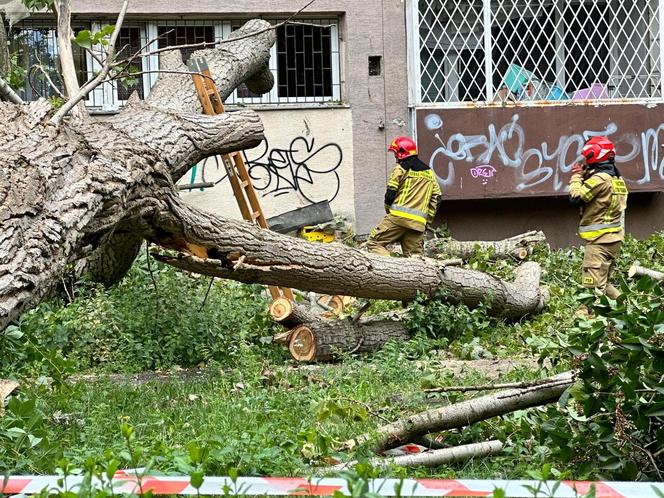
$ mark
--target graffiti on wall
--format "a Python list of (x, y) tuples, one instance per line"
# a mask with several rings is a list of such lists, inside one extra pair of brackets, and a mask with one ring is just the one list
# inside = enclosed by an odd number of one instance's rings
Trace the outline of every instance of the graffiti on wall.
[[(266, 139), (256, 148), (245, 152), (245, 161), (255, 189), (264, 197), (278, 197), (294, 192), (309, 204), (325, 200), (333, 201), (339, 193), (341, 185), (339, 169), (343, 161), (343, 153), (341, 147), (333, 142), (319, 145), (313, 137), (299, 136), (291, 140), (287, 147), (271, 147)], [(192, 170), (190, 184), (201, 182), (211, 182), (218, 184), (225, 181), (227, 177), (221, 158), (213, 157), (205, 160), (197, 166), (200, 170)]]
[(601, 108), (580, 108), (560, 107), (515, 109), (464, 109), (418, 111), (418, 139), (421, 157), (428, 162), (437, 175), (443, 191), (450, 198), (506, 197), (524, 195), (558, 195), (565, 194), (571, 169), (579, 157), (584, 142), (592, 136), (607, 135), (617, 144), (616, 162), (633, 190), (655, 190), (664, 188), (664, 124), (648, 107), (624, 105)]

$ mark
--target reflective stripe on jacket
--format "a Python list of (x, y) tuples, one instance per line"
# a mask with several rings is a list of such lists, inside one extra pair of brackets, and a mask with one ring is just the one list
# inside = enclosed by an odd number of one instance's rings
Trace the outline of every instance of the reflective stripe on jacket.
[(402, 225), (419, 231), (424, 231), (428, 221), (434, 218), (438, 200), (441, 193), (435, 174), (429, 169), (422, 171), (406, 170), (398, 164), (393, 170), (388, 181), (388, 188), (398, 191), (396, 198), (389, 208), (389, 213), (395, 217), (402, 220)]
[(570, 184), (569, 194), (571, 198), (580, 198), (584, 203), (581, 209), (581, 218), (578, 231), (580, 237), (587, 241), (595, 241), (601, 237), (603, 242), (614, 242), (624, 239), (625, 213), (627, 203), (628, 191), (624, 181), (621, 177), (616, 177), (599, 171), (584, 181), (580, 174), (573, 175)]

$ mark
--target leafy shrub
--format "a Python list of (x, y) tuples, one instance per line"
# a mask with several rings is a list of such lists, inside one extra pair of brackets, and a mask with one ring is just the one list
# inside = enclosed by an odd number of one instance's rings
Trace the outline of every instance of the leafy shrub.
[[(228, 363), (239, 361), (244, 349), (254, 344), (269, 344), (274, 326), (267, 315), (267, 301), (262, 297), (263, 287), (216, 280), (208, 291), (210, 278), (193, 277), (165, 266), (153, 263), (153, 282), (144, 257), (139, 258), (123, 281), (112, 289), (85, 282), (79, 283), (76, 299), (67, 306), (59, 300), (51, 300), (23, 316), (11, 341), (0, 342), (0, 353), (5, 353), (15, 367), (39, 356), (32, 353), (30, 344), (39, 344), (45, 354), (60, 355), (75, 362), (77, 369), (101, 367), (107, 370), (135, 371), (173, 366), (192, 366), (212, 360)], [(17, 334), (23, 336), (24, 348), (16, 348), (21, 339)]]
[(573, 461), (582, 473), (597, 467), (601, 475), (619, 479), (661, 478), (658, 469), (664, 468), (664, 457), (661, 451), (661, 443), (664, 439), (664, 386), (662, 382), (664, 367), (664, 291), (658, 283), (643, 278), (617, 303), (604, 297), (594, 303), (594, 296), (584, 295), (580, 299), (594, 312), (592, 317), (580, 316), (568, 334), (560, 336), (562, 350), (572, 354), (579, 371), (580, 383), (573, 387), (561, 401), (565, 415), (552, 417), (543, 427), (558, 456), (565, 461)]

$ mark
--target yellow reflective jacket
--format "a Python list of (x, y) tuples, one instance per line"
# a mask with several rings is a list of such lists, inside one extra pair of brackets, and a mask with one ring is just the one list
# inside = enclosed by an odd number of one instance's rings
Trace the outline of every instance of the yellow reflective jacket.
[(586, 241), (592, 241), (604, 243), (618, 242), (624, 240), (625, 212), (627, 204), (628, 191), (623, 179), (601, 171), (593, 174), (585, 180), (581, 174), (574, 174), (570, 180), (569, 193), (571, 201), (581, 201), (581, 217), (578, 232), (579, 236)]
[(438, 201), (441, 191), (434, 173), (430, 168), (419, 172), (411, 169), (405, 169), (398, 164), (391, 173), (387, 187), (397, 192), (395, 200), (388, 206), (389, 214), (393, 216), (393, 221), (398, 225), (418, 231), (424, 232), (428, 221), (432, 221), (435, 215)]

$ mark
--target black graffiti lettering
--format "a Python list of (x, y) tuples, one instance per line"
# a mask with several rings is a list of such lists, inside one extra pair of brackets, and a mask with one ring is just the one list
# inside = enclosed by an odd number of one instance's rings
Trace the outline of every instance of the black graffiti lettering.
[(248, 171), (254, 183), (255, 189), (264, 195), (276, 197), (297, 191), (308, 202), (313, 203), (324, 200), (333, 201), (337, 196), (340, 189), (340, 178), (338, 170), (343, 160), (343, 153), (341, 147), (335, 143), (331, 142), (315, 149), (315, 139), (300, 136), (293, 139), (287, 148), (270, 148), (267, 138), (261, 145), (261, 151), (257, 157), (252, 157), (252, 152), (245, 153)]

